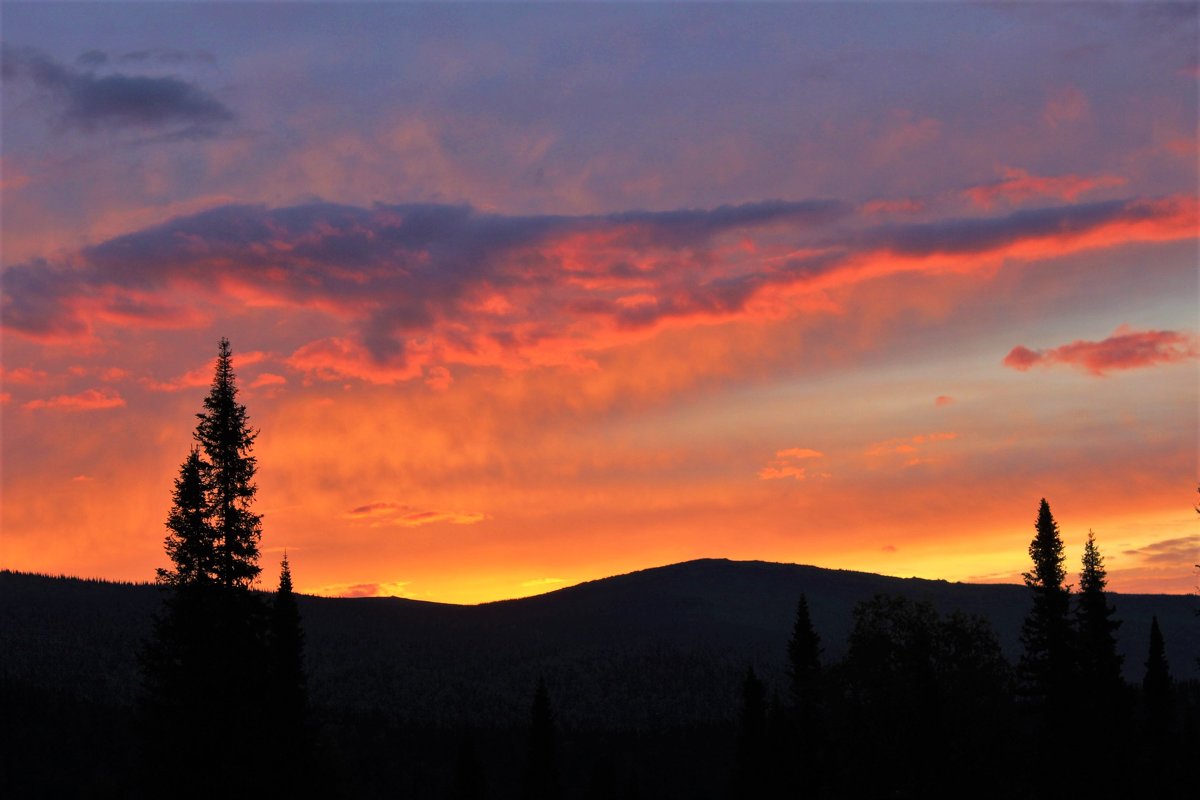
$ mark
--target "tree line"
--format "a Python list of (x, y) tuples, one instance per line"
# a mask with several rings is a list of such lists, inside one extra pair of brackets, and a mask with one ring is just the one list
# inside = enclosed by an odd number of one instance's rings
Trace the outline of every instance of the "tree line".
[[(1116, 786), (1163, 793), (1183, 781), (1180, 731), (1161, 631), (1152, 623), (1142, 686), (1125, 684), (1115, 634), (1120, 624), (1106, 591), (1107, 573), (1093, 533), (1085, 543), (1078, 592), (1067, 585), (1062, 538), (1047, 501), (1041, 500), (1029, 549), (1032, 566), (1024, 576), (1031, 603), (1021, 633), (1022, 656), (1014, 669), (1005, 659), (988, 620), (956, 612), (942, 615), (930, 603), (881, 594), (856, 605), (846, 656), (826, 664), (805, 594), (799, 596), (791, 639), (784, 645), (786, 685), (770, 687), (749, 667), (740, 687), (740, 712), (727, 731), (728, 785), (701, 795), (752, 798), (961, 796), (966, 786), (980, 796), (1050, 797), (1077, 790), (1102, 794)], [(221, 339), (211, 387), (174, 486), (164, 546), (171, 565), (156, 574), (165, 600), (140, 654), (143, 694), (140, 723), (151, 787), (182, 797), (252, 794), (275, 796), (337, 794), (325, 762), (338, 746), (312, 722), (304, 664), (304, 634), (285, 553), (274, 596), (255, 591), (262, 525), (253, 508), (257, 463), (252, 451), (257, 434), (240, 402), (228, 339)], [(600, 753), (587, 780), (566, 780), (551, 695), (543, 679), (533, 689), (521, 786), (491, 786), (476, 732), (462, 731), (450, 781), (454, 798), (519, 797), (537, 800), (582, 796), (598, 798), (642, 797), (636, 768), (621, 774)], [(1137, 778), (1108, 774), (1103, 766), (1120, 762), (1137, 766)], [(339, 732), (370, 750), (360, 730)]]

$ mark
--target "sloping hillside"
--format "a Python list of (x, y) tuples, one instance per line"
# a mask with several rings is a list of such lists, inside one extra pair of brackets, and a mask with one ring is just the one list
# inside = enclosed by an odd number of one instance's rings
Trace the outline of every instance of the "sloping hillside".
[[(646, 570), (586, 583), (535, 597), (475, 606), (457, 606), (398, 599), (301, 598), (314, 699), (325, 707), (386, 714), (416, 722), (510, 724), (525, 718), (532, 684), (543, 674), (560, 699), (560, 717), (567, 725), (637, 727), (729, 718), (740, 680), (749, 662), (770, 681), (777, 681), (797, 599), (805, 592), (829, 662), (841, 657), (854, 604), (881, 591), (932, 601), (941, 611), (956, 609), (990, 618), (1010, 661), (1018, 658), (1020, 625), (1028, 606), (1027, 590), (1018, 586), (956, 584), (786, 564), (701, 560)], [(127, 704), (136, 696), (136, 648), (160, 599), (155, 587), (39, 576), (0, 572), (0, 671), (23, 682), (80, 693), (95, 700)], [(1194, 677), (1200, 645), (1199, 602), (1195, 596), (1114, 595), (1128, 680), (1140, 680), (1151, 615), (1158, 614), (1175, 676)]]

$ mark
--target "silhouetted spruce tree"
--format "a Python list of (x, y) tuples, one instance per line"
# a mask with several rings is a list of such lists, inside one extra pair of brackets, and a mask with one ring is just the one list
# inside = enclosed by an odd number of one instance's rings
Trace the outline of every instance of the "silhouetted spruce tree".
[(1182, 755), (1175, 731), (1173, 684), (1165, 651), (1165, 643), (1155, 615), (1151, 624), (1148, 655), (1145, 665), (1146, 669), (1142, 683), (1142, 695), (1144, 715), (1141, 760), (1146, 780), (1144, 789), (1147, 797), (1183, 796), (1178, 790), (1186, 783), (1183, 763), (1192, 763)]
[(806, 596), (802, 593), (799, 600), (792, 635), (788, 644), (788, 668), (787, 673), (790, 681), (791, 701), (801, 722), (805, 721), (814, 714), (816, 705), (820, 672), (820, 639), (812, 624)]
[(258, 466), (251, 451), (258, 432), (249, 427), (245, 406), (237, 402), (238, 391), (229, 340), (221, 338), (214, 378), (208, 395), (203, 402), (205, 411), (197, 414), (199, 421), (195, 434), (209, 465), (209, 505), (218, 558), (218, 580), (225, 586), (249, 587), (260, 571), (258, 564), (258, 543), (261, 537), (261, 517), (250, 510), (257, 489), (253, 481)]
[(737, 729), (735, 774), (732, 794), (734, 798), (760, 798), (765, 796), (768, 789), (767, 761), (769, 753), (766, 693), (766, 687), (750, 666), (742, 686), (742, 701), (739, 713)]
[(270, 668), (268, 689), (270, 722), (274, 729), (271, 741), (275, 748), (276, 764), (281, 767), (281, 774), (297, 788), (303, 786), (310, 752), (307, 730), (307, 681), (304, 666), (304, 635), (293, 587), (289, 561), (285, 553), (281, 563), (279, 584), (271, 607), (269, 645)]
[(164, 542), (166, 552), (173, 565), (171, 569), (158, 568), (157, 581), (161, 585), (184, 586), (211, 584), (215, 580), (217, 564), (215, 554), (213, 532), (210, 522), (206, 486), (207, 466), (201, 459), (198, 451), (193, 447), (180, 469), (173, 495), (174, 502), (166, 523), (168, 533)]
[(551, 800), (559, 797), (559, 785), (554, 718), (544, 678), (539, 678), (531, 710), (531, 721), (529, 737), (529, 750), (525, 777), (523, 797), (527, 800)]
[(1101, 554), (1095, 542), (1094, 532), (1089, 531), (1083, 554), (1076, 614), (1079, 664), (1083, 702), (1080, 707), (1086, 715), (1093, 717), (1092, 725), (1107, 719), (1110, 723), (1120, 715), (1119, 706), (1124, 685), (1121, 675), (1122, 657), (1117, 653), (1115, 634), (1121, 623), (1113, 618), (1116, 609), (1108, 604), (1106, 589), (1107, 578)]
[(791, 713), (790, 724), (783, 746), (785, 753), (779, 764), (781, 779), (796, 789), (790, 794), (803, 796), (815, 792), (821, 781), (821, 764), (823, 760), (824, 731), (819, 709), (821, 688), (820, 639), (813, 626), (806, 596), (802, 593), (798, 602), (792, 634), (787, 647), (787, 675), (789, 679)]
[(1157, 616), (1153, 616), (1150, 632), (1149, 649), (1142, 686), (1146, 717), (1148, 739), (1160, 741), (1167, 737), (1171, 725), (1172, 693), (1173, 685), (1165, 652), (1165, 643), (1157, 620)]
[(254, 459), (249, 453), (255, 435), (247, 429), (245, 408), (236, 403), (237, 392), (228, 340), (221, 339), (213, 384), (195, 434), (201, 450), (193, 450), (182, 466), (176, 483), (165, 546), (173, 567), (157, 571), (160, 584), (168, 591), (162, 608), (140, 653), (150, 777), (159, 792), (163, 780), (171, 781), (169, 793), (183, 797), (262, 793), (266, 787), (259, 765), (268, 709), (267, 607), (249, 586), (259, 571), (257, 541), (260, 532), (259, 517), (252, 513)]
[(1040, 707), (1047, 728), (1057, 728), (1066, 723), (1071, 713), (1074, 675), (1073, 634), (1070, 618), (1070, 588), (1064, 584), (1065, 576), (1063, 545), (1058, 528), (1046, 500), (1042, 498), (1035, 526), (1036, 532), (1028, 550), (1034, 568), (1023, 574), (1025, 583), (1032, 593), (1032, 607), (1023, 624), (1021, 635), (1023, 650), (1018, 670), (1022, 691)]

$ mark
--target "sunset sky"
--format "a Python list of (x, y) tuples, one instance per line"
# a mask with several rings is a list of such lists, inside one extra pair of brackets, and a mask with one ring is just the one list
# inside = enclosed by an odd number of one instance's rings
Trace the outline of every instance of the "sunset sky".
[(3, 4), (2, 567), (140, 581), (165, 564), (163, 526), (222, 336), (229, 336), (256, 443), (265, 587), (273, 585), (285, 547), (301, 592), (475, 602), (537, 593), (593, 578), (700, 557), (768, 560), (964, 581), (1020, 581), (1040, 497), (1046, 498), (1062, 529), (1073, 583), (1088, 528), (1093, 529), (1117, 591), (1191, 592), (1200, 582), (1197, 476), (1200, 298), (1198, 271), (1197, 5), (665, 5)]

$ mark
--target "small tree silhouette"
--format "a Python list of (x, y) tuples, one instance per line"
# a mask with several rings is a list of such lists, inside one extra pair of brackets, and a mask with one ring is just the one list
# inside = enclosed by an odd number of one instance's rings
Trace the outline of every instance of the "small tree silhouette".
[(766, 687), (750, 666), (742, 685), (742, 702), (738, 720), (736, 747), (736, 761), (733, 790), (733, 798), (748, 798), (763, 797), (768, 785), (768, 736)]
[(525, 775), (524, 798), (528, 800), (554, 800), (559, 797), (559, 782), (557, 762), (555, 723), (548, 692), (544, 678), (539, 678), (531, 710), (528, 761)]
[(289, 561), (285, 552), (281, 565), (279, 584), (270, 611), (268, 699), (270, 723), (274, 729), (270, 742), (276, 764), (280, 766), (283, 784), (293, 792), (303, 789), (309, 776), (311, 749), (307, 724), (307, 678), (304, 666), (304, 634), (293, 586)]
[(1146, 711), (1147, 734), (1150, 740), (1160, 741), (1168, 737), (1172, 720), (1172, 702), (1173, 684), (1165, 651), (1165, 644), (1156, 615), (1152, 619), (1150, 632), (1148, 656), (1145, 665), (1146, 669), (1142, 684), (1144, 702)]

